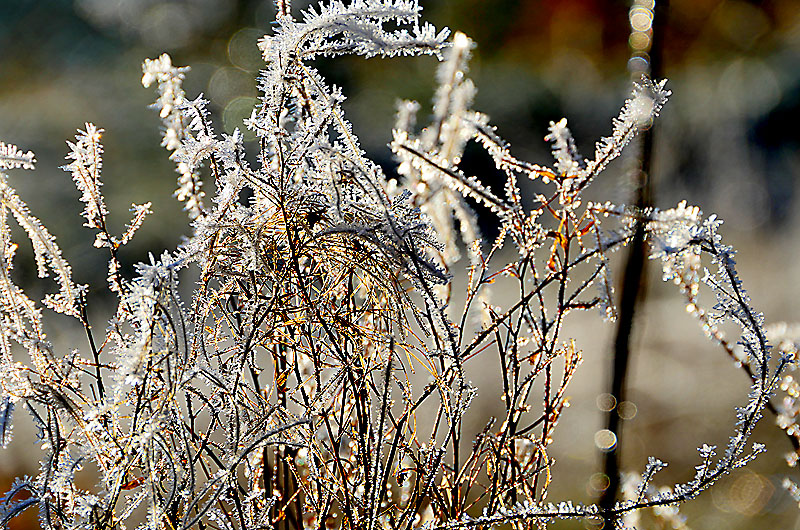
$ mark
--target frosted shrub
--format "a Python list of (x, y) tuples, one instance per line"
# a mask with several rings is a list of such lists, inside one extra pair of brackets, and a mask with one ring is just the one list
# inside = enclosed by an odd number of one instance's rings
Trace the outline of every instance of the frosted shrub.
[[(85, 225), (96, 234), (94, 246), (109, 252), (107, 284), (119, 303), (102, 337), (87, 319), (84, 285), (76, 285), (55, 239), (27, 208), (4, 173), (0, 174), (0, 267), (1, 369), (0, 444), (10, 443), (13, 409), (21, 407), (37, 428), (42, 462), (37, 477), (19, 477), (0, 503), (0, 524), (29, 509), (37, 509), (42, 528), (121, 528), (138, 523), (149, 529), (231, 528), (436, 528), (487, 527), (542, 528), (555, 518), (604, 518), (622, 524), (642, 508), (657, 507), (667, 521), (680, 521), (674, 509), (764, 450), (748, 440), (793, 352), (790, 346), (772, 363), (761, 315), (753, 310), (734, 269), (733, 251), (719, 240), (719, 221), (683, 204), (669, 211), (648, 210), (584, 201), (582, 194), (633, 137), (658, 114), (670, 94), (663, 83), (642, 79), (590, 159), (579, 156), (565, 120), (550, 124), (553, 168), (517, 160), (484, 115), (470, 107), (476, 89), (465, 73), (472, 43), (464, 34), (439, 31), (419, 21), (420, 9), (414, 0), (358, 0), (318, 6), (293, 19), (287, 2), (279, 2), (275, 32), (259, 41), (266, 65), (259, 79), (262, 98), (245, 124), (259, 137), (256, 168), (245, 160), (242, 133), (215, 134), (202, 96), (189, 100), (181, 87), (188, 68), (175, 67), (167, 55), (143, 63), (143, 85), (157, 87), (164, 142), (179, 175), (177, 195), (191, 220), (192, 235), (181, 247), (137, 267), (135, 278), (124, 278), (117, 254), (151, 213), (149, 204), (133, 205), (131, 222), (121, 236), (110, 229), (101, 187), (102, 129), (88, 123), (69, 146), (67, 169), (81, 194)], [(570, 502), (545, 502), (554, 467), (547, 451), (566, 406), (565, 391), (582, 358), (579, 348), (561, 330), (573, 311), (598, 310), (598, 318), (615, 318), (607, 256), (630, 241), (639, 222), (645, 228), (651, 256), (664, 264), (664, 278), (679, 285), (711, 338), (733, 351), (718, 329), (723, 320), (741, 327), (739, 359), (751, 373), (753, 386), (724, 449), (703, 445), (698, 463), (682, 484), (653, 487), (654, 476), (665, 464), (652, 457), (641, 476), (626, 475), (622, 499), (610, 509)], [(430, 125), (416, 129), (417, 103), (400, 103), (392, 144), (402, 179), (392, 181), (365, 155), (341, 109), (342, 93), (327, 84), (310, 62), (317, 56), (381, 56), (432, 54), (442, 59)], [(473, 438), (463, 431), (463, 418), (478, 390), (465, 378), (465, 365), (483, 357), (495, 363), (505, 411)], [(15, 285), (11, 273), (14, 253), (9, 216), (23, 228), (33, 246), (39, 277), (53, 276), (59, 290), (37, 303)], [(506, 177), (501, 195), (458, 167), (466, 143), (480, 143)], [(70, 315), (86, 330), (88, 342), (71, 351), (56, 351), (45, 337), (44, 310)], [(34, 154), (0, 143), (0, 170), (33, 169)], [(501, 229), (495, 241), (482, 241), (473, 204), (487, 206)], [(466, 298), (461, 308), (451, 307), (449, 281), (456, 271), (466, 271)], [(494, 282), (513, 287), (514, 299), (491, 301), (489, 289)], [(702, 311), (698, 296), (701, 283), (717, 295), (713, 309)], [(182, 299), (179, 282), (189, 267), (196, 270), (190, 298)], [(530, 197), (518, 179), (542, 180), (549, 191)], [(780, 418), (788, 431), (796, 413), (788, 401)]]

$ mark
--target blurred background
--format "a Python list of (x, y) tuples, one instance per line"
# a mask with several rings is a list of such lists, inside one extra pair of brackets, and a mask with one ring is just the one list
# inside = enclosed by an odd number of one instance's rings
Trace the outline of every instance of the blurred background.
[[(190, 98), (201, 92), (209, 99), (217, 128), (230, 133), (250, 112), (257, 96), (255, 77), (263, 64), (254, 42), (269, 29), (275, 10), (270, 0), (0, 0), (0, 139), (36, 153), (36, 172), (12, 171), (12, 184), (59, 240), (79, 282), (105, 283), (105, 254), (90, 247), (94, 236), (80, 224), (78, 194), (63, 170), (66, 141), (89, 121), (105, 129), (104, 188), (116, 232), (122, 232), (131, 202), (152, 201), (154, 213), (121, 258), (127, 267), (177, 245), (189, 228), (173, 194), (177, 175), (160, 143), (158, 116), (147, 108), (156, 94), (140, 85), (142, 59), (169, 52), (175, 65), (192, 65), (184, 86)], [(663, 69), (673, 95), (657, 123), (653, 178), (656, 205), (667, 209), (683, 199), (723, 218), (726, 241), (739, 249), (740, 272), (756, 305), (769, 321), (800, 321), (800, 239), (797, 208), (800, 161), (800, 1), (671, 0), (664, 38)], [(543, 140), (549, 121), (566, 116), (583, 155), (592, 155), (595, 140), (610, 132), (610, 123), (630, 90), (630, 3), (610, 0), (423, 0), (425, 20), (465, 32), (477, 42), (470, 73), (479, 90), (474, 107), (488, 114), (517, 157), (549, 165), (549, 149)], [(746, 399), (749, 381), (702, 334), (686, 313), (677, 293), (662, 284), (654, 266), (648, 302), (638, 317), (630, 399), (635, 406), (623, 434), (623, 468), (640, 473), (649, 454), (672, 463), (661, 480), (687, 480), (699, 443), (725, 444), (734, 409)], [(345, 58), (317, 63), (323, 73), (349, 97), (344, 106), (366, 151), (391, 173), (393, 161), (388, 146), (398, 98), (422, 102), (421, 123), (430, 109), (436, 63), (432, 58), (390, 60)], [(573, 405), (559, 427), (552, 454), (557, 460), (551, 499), (578, 498), (588, 502), (598, 493), (599, 458), (593, 435), (602, 425), (597, 396), (604, 391), (612, 328), (590, 316), (573, 329), (586, 360), (572, 389)], [(800, 476), (782, 463), (789, 444), (766, 417), (755, 437), (768, 443), (769, 453), (684, 509), (690, 528), (800, 528), (800, 511), (779, 486), (784, 475)], [(631, 200), (625, 160), (611, 167), (593, 189), (593, 196), (620, 203)], [(0, 474), (11, 476), (36, 470), (14, 455), (25, 449), (18, 441), (0, 456)], [(37, 280), (24, 244), (14, 274), (34, 293), (53, 287)], [(465, 153), (464, 171), (492, 181), (492, 163), (476, 149)], [(56, 328), (51, 335), (54, 341), (70, 333)], [(581, 521), (557, 526), (581, 529)], [(307, 2), (294, 2), (295, 16)], [(102, 293), (97, 292), (96, 306), (103, 307)], [(488, 412), (497, 404), (483, 403)]]

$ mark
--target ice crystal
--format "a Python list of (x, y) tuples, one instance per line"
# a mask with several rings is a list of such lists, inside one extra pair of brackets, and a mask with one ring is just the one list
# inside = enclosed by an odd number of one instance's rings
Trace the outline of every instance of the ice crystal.
[(203, 200), (202, 181), (198, 173), (191, 167), (180, 160), (185, 158), (182, 145), (190, 135), (184, 110), (188, 104), (182, 84), (189, 67), (176, 67), (172, 65), (171, 57), (166, 53), (155, 59), (146, 59), (143, 64), (142, 86), (148, 87), (158, 82), (159, 99), (152, 105), (158, 111), (165, 127), (162, 144), (167, 150), (173, 152), (173, 158), (178, 160), (176, 171), (180, 174), (179, 186), (174, 195), (184, 203), (184, 208), (192, 219), (198, 217), (204, 209)]
[(34, 169), (35, 161), (34, 153), (31, 151), (24, 152), (14, 145), (5, 143), (0, 140), (0, 169), (6, 169), (6, 170), (19, 168), (28, 169)]
[(71, 172), (76, 185), (81, 194), (80, 200), (86, 205), (82, 214), (86, 219), (86, 227), (97, 229), (103, 229), (105, 222), (105, 218), (108, 214), (100, 188), (102, 183), (101, 179), (102, 157), (103, 150), (100, 141), (103, 130), (90, 123), (85, 123), (85, 131), (78, 131), (75, 143), (67, 142), (71, 150), (66, 158), (74, 160), (63, 169)]

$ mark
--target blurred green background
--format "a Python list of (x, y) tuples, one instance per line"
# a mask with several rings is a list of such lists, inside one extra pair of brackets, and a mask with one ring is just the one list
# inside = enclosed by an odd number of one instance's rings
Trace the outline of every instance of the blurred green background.
[[(154, 213), (122, 257), (126, 267), (176, 245), (189, 230), (179, 204), (172, 196), (177, 175), (160, 143), (158, 116), (146, 107), (156, 98), (153, 90), (141, 88), (141, 61), (168, 51), (177, 65), (192, 65), (184, 87), (191, 98), (202, 91), (210, 101), (218, 131), (231, 132), (250, 111), (257, 95), (255, 77), (262, 63), (254, 41), (269, 30), (275, 10), (270, 0), (0, 0), (0, 139), (36, 153), (36, 172), (13, 171), (11, 182), (59, 240), (78, 281), (104, 285), (106, 254), (90, 247), (94, 236), (81, 226), (79, 196), (63, 166), (67, 140), (88, 120), (105, 129), (104, 187), (116, 232), (123, 232), (131, 202), (152, 201)], [(726, 219), (724, 235), (740, 250), (742, 275), (755, 302), (769, 320), (800, 321), (800, 249), (797, 202), (800, 167), (800, 1), (672, 0), (665, 36), (664, 73), (674, 94), (657, 123), (654, 180), (656, 205), (667, 208), (684, 198)], [(589, 156), (598, 137), (610, 133), (610, 123), (630, 89), (628, 2), (596, 0), (423, 0), (425, 20), (467, 33), (477, 44), (469, 73), (479, 88), (475, 108), (488, 114), (519, 157), (547, 165), (551, 160), (544, 139), (549, 121), (567, 117), (582, 153)], [(748, 382), (702, 336), (682, 310), (680, 301), (655, 278), (651, 298), (638, 329), (655, 334), (639, 340), (642, 360), (633, 361), (637, 381), (632, 392), (641, 413), (625, 427), (631, 439), (624, 461), (630, 470), (641, 470), (647, 455), (657, 453), (679, 470), (692, 465), (695, 446), (711, 437), (724, 444), (733, 404), (743, 402)], [(434, 89), (435, 59), (342, 59), (317, 63), (325, 75), (347, 94), (346, 110), (365, 149), (391, 173), (390, 139), (396, 101), (402, 97), (423, 102), (422, 124)], [(796, 471), (782, 466), (780, 455), (790, 448), (767, 418), (759, 434), (772, 441), (769, 455), (685, 509), (691, 528), (798, 528), (798, 510), (779, 487), (782, 474)], [(588, 323), (574, 332), (588, 341), (586, 376), (576, 382), (575, 420), (564, 419), (554, 453), (562, 465), (553, 487), (554, 501), (565, 495), (592, 498), (590, 478), (599, 461), (590, 440), (601, 421), (593, 400), (603, 387), (608, 327), (595, 329)], [(592, 192), (596, 197), (621, 203), (630, 199), (624, 161), (611, 167)], [(464, 158), (465, 171), (491, 182), (495, 174), (488, 158), (471, 149)], [(35, 279), (27, 247), (22, 245), (16, 277), (35, 292), (52, 288)], [(0, 453), (0, 472), (17, 473), (20, 467)], [(709, 385), (721, 373), (730, 383)], [(295, 16), (306, 3), (294, 1)], [(562, 527), (583, 527), (579, 521)]]
[[(171, 247), (185, 227), (170, 197), (174, 175), (159, 142), (157, 117), (146, 108), (155, 94), (139, 85), (141, 60), (168, 51), (176, 64), (193, 66), (185, 85), (190, 97), (202, 91), (210, 100), (219, 128), (231, 132), (249, 112), (256, 95), (255, 76), (262, 64), (254, 41), (268, 30), (275, 11), (270, 0), (4, 0), (0, 22), (0, 137), (37, 153), (38, 173), (18, 178), (20, 188), (35, 182), (31, 204), (44, 206), (41, 214), (69, 248), (82, 232), (57, 216), (80, 208), (58, 169), (66, 152), (64, 141), (88, 120), (106, 129), (106, 191), (118, 221), (123, 224), (130, 203), (153, 199), (161, 226), (149, 221), (135, 251)], [(660, 121), (655, 173), (657, 204), (667, 207), (683, 197), (721, 215), (738, 232), (772, 231), (792, 224), (800, 138), (800, 5), (795, 1), (756, 2), (708, 0), (672, 0), (665, 41), (664, 70), (674, 95)], [(467, 33), (477, 44), (470, 72), (480, 90), (474, 107), (489, 114), (519, 156), (546, 163), (550, 157), (543, 139), (549, 121), (567, 116), (583, 154), (591, 154), (595, 140), (609, 132), (610, 121), (629, 90), (628, 4), (622, 1), (566, 0), (547, 2), (512, 0), (423, 1), (427, 21)], [(434, 59), (367, 60), (347, 58), (321, 62), (321, 70), (349, 96), (345, 107), (367, 151), (387, 168), (393, 165), (388, 149), (395, 102), (402, 97), (428, 103), (433, 90)], [(478, 174), (492, 175), (488, 161), (469, 151), (465, 161)], [(607, 177), (609, 188), (596, 194), (626, 201), (629, 190)], [(104, 259), (100, 252), (70, 254), (89, 270)], [(295, 1), (295, 13), (305, 5)]]

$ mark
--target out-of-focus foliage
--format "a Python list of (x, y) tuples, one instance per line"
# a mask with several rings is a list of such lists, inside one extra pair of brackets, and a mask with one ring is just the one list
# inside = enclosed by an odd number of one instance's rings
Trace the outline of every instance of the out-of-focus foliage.
[[(257, 94), (252, 73), (262, 67), (254, 42), (275, 16), (270, 0), (170, 1), (29, 0), (6, 2), (0, 24), (0, 70), (4, 82), (0, 88), (0, 135), (14, 130), (16, 140), (34, 150), (47, 168), (56, 166), (61, 154), (51, 147), (88, 120), (114, 132), (106, 144), (116, 146), (108, 155), (122, 162), (118, 183), (135, 179), (141, 186), (170, 187), (159, 176), (166, 163), (157, 156), (147, 126), (153, 118), (138, 111), (147, 99), (130, 87), (142, 57), (169, 51), (180, 64), (193, 64), (193, 77), (187, 81), (188, 93), (204, 92), (226, 132), (239, 125)], [(800, 108), (800, 16), (793, 0), (753, 3), (740, 0), (672, 1), (665, 40), (665, 75), (684, 87), (673, 102), (674, 111), (663, 120), (657, 170), (664, 205), (673, 204), (689, 190), (703, 208), (724, 215), (731, 227), (742, 230), (766, 229), (771, 223), (791, 223), (798, 170), (796, 117)], [(576, 0), (553, 2), (511, 0), (446, 2), (433, 0), (425, 5), (427, 20), (460, 28), (477, 43), (471, 74), (480, 88), (476, 101), (499, 125), (503, 134), (530, 160), (547, 156), (540, 139), (548, 132), (542, 125), (566, 115), (580, 139), (600, 136), (627, 82), (628, 38), (628, 6), (623, 2)], [(433, 64), (400, 59), (381, 63), (342, 58), (334, 63), (322, 62), (320, 69), (349, 95), (345, 105), (368, 152), (386, 167), (391, 166), (388, 148), (391, 114), (398, 91), (422, 102), (430, 91)], [(54, 173), (38, 176), (36, 185), (44, 203), (69, 205)], [(150, 242), (167, 248), (181, 231), (177, 223), (169, 230), (144, 229), (140, 251)], [(483, 172), (492, 169), (488, 161), (469, 150), (464, 162)], [(124, 206), (125, 199), (115, 199), (122, 187), (110, 182), (107, 191), (110, 203)], [(169, 210), (167, 198), (154, 207)], [(70, 232), (63, 234), (71, 240), (81, 235)], [(624, 188), (617, 198), (627, 199)]]

